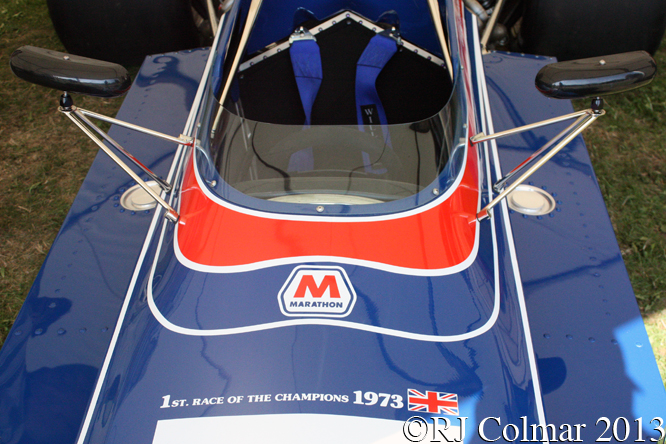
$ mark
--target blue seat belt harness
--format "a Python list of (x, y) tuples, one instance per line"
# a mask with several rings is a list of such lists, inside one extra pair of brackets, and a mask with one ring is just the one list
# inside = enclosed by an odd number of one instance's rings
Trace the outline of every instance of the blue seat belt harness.
[[(357, 63), (355, 90), (357, 121), (360, 130), (364, 131), (366, 126), (381, 125), (386, 145), (390, 147), (390, 142), (388, 132), (385, 127), (388, 123), (384, 109), (376, 89), (376, 80), (384, 67), (398, 50), (399, 40), (397, 33), (394, 29), (376, 35), (371, 39)], [(310, 32), (301, 27), (290, 38), (290, 56), (295, 78), (305, 115), (305, 124), (307, 128), (311, 123), (312, 109), (322, 82), (323, 77), (320, 50), (315, 38)], [(291, 155), (288, 168), (289, 172), (302, 172), (314, 169), (314, 158), (312, 148), (306, 148)], [(373, 170), (372, 161), (366, 152), (362, 152), (363, 164), (366, 172), (374, 174), (384, 174), (387, 170), (383, 168)]]
[(301, 27), (290, 38), (290, 53), (291, 61), (306, 119), (304, 124), (311, 125), (311, 118), (312, 108), (323, 79), (321, 57), (319, 47), (314, 36), (308, 31)]
[[(388, 122), (384, 109), (376, 89), (376, 80), (385, 66), (398, 50), (399, 38), (394, 28), (378, 34), (371, 39), (357, 63), (355, 90), (357, 118), (357, 122), (361, 131), (374, 125), (380, 125), (386, 146), (390, 148), (391, 144), (387, 126)], [(384, 174), (388, 171), (384, 168), (374, 168), (373, 164), (379, 159), (372, 160), (367, 152), (363, 151), (362, 155), (364, 168), (367, 174)]]
[(384, 31), (371, 39), (357, 63), (356, 82), (355, 89), (358, 126), (379, 125), (387, 125), (388, 121), (376, 88), (376, 80), (385, 66), (397, 51), (399, 40), (393, 31)]
[[(322, 82), (323, 77), (320, 50), (315, 38), (310, 32), (301, 27), (290, 36), (290, 57), (305, 116), (305, 126), (310, 127), (312, 109)], [(312, 146), (291, 154), (287, 172), (302, 172), (314, 170), (314, 155)]]

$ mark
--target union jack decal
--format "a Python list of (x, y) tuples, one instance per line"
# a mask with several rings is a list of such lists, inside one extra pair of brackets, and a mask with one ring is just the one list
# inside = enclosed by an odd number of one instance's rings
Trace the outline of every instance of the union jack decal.
[(430, 391), (424, 393), (414, 389), (408, 389), (408, 411), (415, 411), (426, 412), (436, 414), (454, 415), (455, 416), (459, 415), (458, 402), (458, 395), (454, 394)]

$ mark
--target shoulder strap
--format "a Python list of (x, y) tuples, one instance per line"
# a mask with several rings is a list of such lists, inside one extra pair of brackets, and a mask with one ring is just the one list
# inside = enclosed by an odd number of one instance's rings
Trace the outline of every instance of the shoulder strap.
[(319, 47), (314, 38), (310, 33), (301, 28), (291, 38), (290, 56), (295, 77), (306, 118), (305, 124), (310, 126), (312, 108), (323, 79), (321, 59)]
[(387, 125), (387, 120), (386, 115), (376, 90), (376, 80), (384, 67), (397, 51), (397, 43), (395, 39), (383, 34), (378, 34), (371, 39), (357, 63), (357, 69), (355, 90), (356, 98), (357, 118), (359, 126), (368, 125)]

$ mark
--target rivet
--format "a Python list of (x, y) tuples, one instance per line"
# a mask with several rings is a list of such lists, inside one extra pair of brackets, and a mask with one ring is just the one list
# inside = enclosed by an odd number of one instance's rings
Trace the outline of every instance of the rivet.
[(65, 60), (70, 60), (70, 57), (66, 55), (62, 58)]
[(603, 66), (604, 65), (606, 65), (606, 61), (605, 60), (601, 59), (599, 63), (599, 64)]
[(322, 213), (324, 210), (325, 209), (324, 206), (317, 206), (316, 209), (317, 212)]
[(439, 195), (439, 190), (438, 188), (434, 188), (432, 191), (433, 195)]
[(572, 340), (573, 338), (573, 336), (569, 334), (567, 336), (566, 334), (566, 338), (569, 340)]
[(639, 349), (640, 348), (644, 345), (640, 342), (637, 342), (636, 345)]

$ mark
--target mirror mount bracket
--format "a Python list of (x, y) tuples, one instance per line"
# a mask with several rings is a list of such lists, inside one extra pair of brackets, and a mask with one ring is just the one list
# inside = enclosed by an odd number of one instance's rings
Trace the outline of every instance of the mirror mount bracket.
[[(483, 132), (469, 139), (474, 144), (499, 138), (575, 118), (574, 122), (499, 180), (493, 186), (493, 190), (499, 194), (476, 215), (476, 220), (480, 222), (491, 217), (490, 210), (510, 194), (515, 188), (526, 180), (579, 135), (597, 119), (605, 114), (603, 107), (603, 100), (596, 97), (593, 101), (593, 108), (597, 104), (597, 109), (592, 108), (556, 118), (486, 136)], [(510, 185), (505, 188), (507, 181), (525, 169), (527, 170)], [(535, 159), (550, 149), (543, 157), (534, 163), (531, 167), (527, 168)]]
[(178, 138), (141, 127), (106, 116), (76, 107), (71, 96), (65, 91), (61, 96), (59, 102), (59, 111), (65, 115), (119, 166), (161, 206), (166, 210), (165, 217), (170, 221), (176, 223), (179, 219), (178, 213), (158, 194), (151, 188), (124, 162), (103, 142), (105, 141), (122, 153), (129, 160), (138, 167), (160, 186), (167, 193), (173, 189), (172, 185), (157, 175), (127, 151), (117, 142), (85, 116), (93, 117), (97, 119), (122, 126), (186, 146), (194, 146), (193, 138), (181, 134)]
[(63, 110), (67, 111), (71, 110), (71, 108), (73, 105), (73, 100), (71, 96), (65, 91), (61, 96), (59, 101), (59, 105)]
[(592, 99), (591, 105), (591, 109), (597, 114), (602, 112), (604, 108), (605, 103), (602, 97), (596, 97)]

